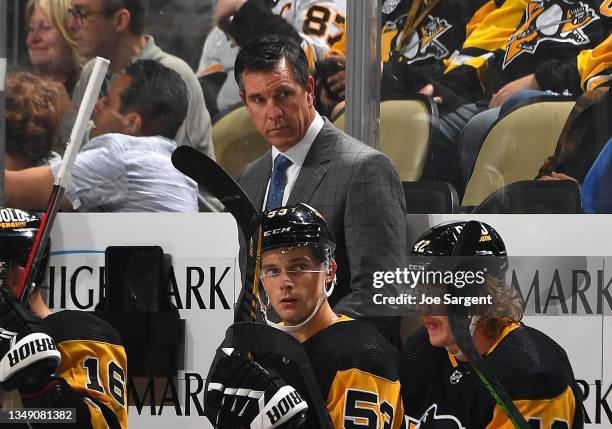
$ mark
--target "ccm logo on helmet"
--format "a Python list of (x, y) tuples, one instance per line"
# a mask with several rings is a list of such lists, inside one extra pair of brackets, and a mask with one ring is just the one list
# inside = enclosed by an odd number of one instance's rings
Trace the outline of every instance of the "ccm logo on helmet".
[(24, 344), (8, 353), (9, 365), (11, 368), (18, 364), (22, 360), (39, 353), (45, 352), (51, 350), (57, 350), (56, 346), (52, 338), (48, 337), (49, 338), (38, 338)]
[(291, 229), (291, 227), (282, 227), (284, 228), (279, 228), (268, 231), (264, 231), (263, 234), (263, 236), (269, 236), (281, 233), (289, 232)]
[(293, 390), (274, 405), (266, 413), (267, 416), (272, 424), (277, 422), (291, 410), (299, 404), (303, 402), (303, 400), (300, 395), (297, 391)]

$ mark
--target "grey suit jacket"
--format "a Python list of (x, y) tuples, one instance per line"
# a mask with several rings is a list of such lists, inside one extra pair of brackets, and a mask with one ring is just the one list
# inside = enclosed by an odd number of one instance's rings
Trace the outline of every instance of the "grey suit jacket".
[[(335, 311), (353, 317), (376, 316), (382, 309), (362, 304), (362, 298), (377, 292), (373, 289), (371, 276), (363, 273), (375, 270), (395, 271), (397, 267), (404, 267), (406, 258), (406, 212), (404, 196), (400, 179), (392, 163), (384, 154), (345, 134), (325, 118), (325, 123), (312, 145), (288, 199), (288, 206), (304, 201), (322, 213), (336, 239), (335, 258), (338, 266), (337, 275), (338, 283), (330, 301)], [(271, 149), (258, 159), (244, 167), (237, 180), (259, 210), (263, 207), (264, 199), (272, 168)], [(377, 327), (382, 328), (376, 320), (371, 320)]]

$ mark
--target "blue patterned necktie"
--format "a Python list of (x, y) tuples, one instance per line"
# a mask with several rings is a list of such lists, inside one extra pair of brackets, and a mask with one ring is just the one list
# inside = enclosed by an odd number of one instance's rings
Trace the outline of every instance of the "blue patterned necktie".
[(286, 170), (292, 163), (288, 158), (281, 154), (278, 154), (274, 161), (272, 175), (270, 181), (270, 185), (267, 197), (265, 210), (271, 210), (276, 208), (282, 206), (282, 203), (284, 192), (287, 182)]

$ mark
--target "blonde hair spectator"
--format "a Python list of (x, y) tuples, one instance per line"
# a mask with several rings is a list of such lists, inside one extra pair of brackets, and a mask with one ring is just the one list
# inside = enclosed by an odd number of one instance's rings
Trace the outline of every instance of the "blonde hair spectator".
[(71, 93), (86, 60), (78, 52), (76, 39), (69, 27), (70, 16), (68, 11), (71, 6), (70, 0), (28, 0), (25, 16), (28, 30), (27, 43), (29, 56), (37, 74), (63, 84), (66, 88), (67, 92)]

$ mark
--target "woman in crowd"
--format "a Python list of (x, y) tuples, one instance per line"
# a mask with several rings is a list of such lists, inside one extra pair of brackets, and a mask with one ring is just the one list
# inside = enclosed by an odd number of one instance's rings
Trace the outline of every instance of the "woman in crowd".
[(46, 164), (52, 155), (52, 148), (58, 146), (60, 142), (60, 116), (57, 91), (51, 82), (25, 72), (18, 72), (8, 74), (6, 85), (6, 145), (5, 170), (18, 170)]
[(85, 61), (78, 53), (76, 41), (68, 26), (70, 16), (68, 11), (71, 4), (70, 0), (29, 0), (26, 9), (26, 23), (28, 30), (26, 43), (30, 60), (37, 75), (56, 83), (60, 105), (61, 113), (66, 113), (72, 110), (71, 95)]

